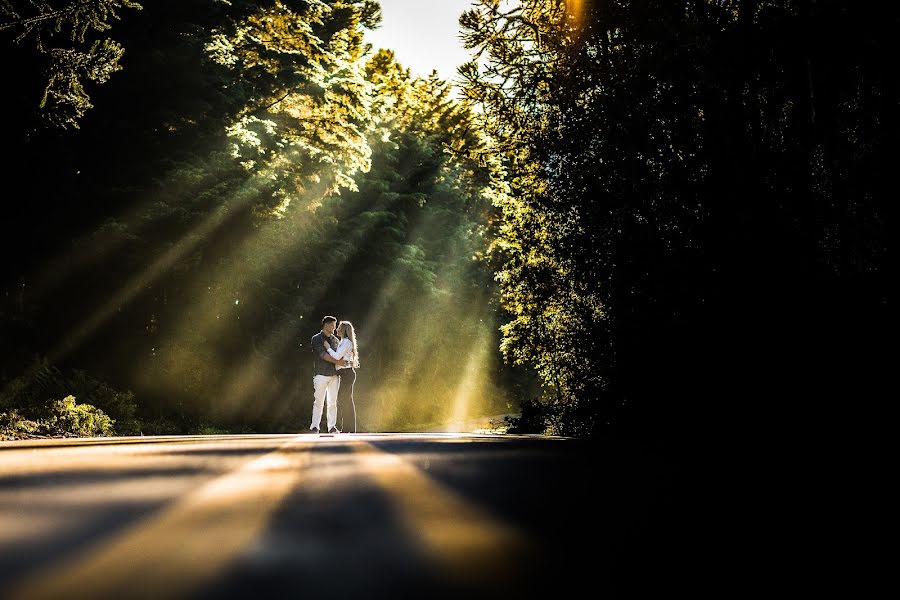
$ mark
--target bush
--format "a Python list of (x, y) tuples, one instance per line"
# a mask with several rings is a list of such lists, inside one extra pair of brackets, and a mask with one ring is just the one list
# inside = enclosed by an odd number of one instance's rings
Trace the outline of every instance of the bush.
[(507, 433), (514, 434), (544, 434), (548, 433), (550, 414), (549, 407), (538, 400), (524, 400), (521, 404), (520, 413), (519, 417), (508, 416), (503, 419), (509, 424)]
[[(36, 435), (61, 436), (94, 436), (133, 435), (141, 433), (140, 423), (136, 417), (136, 405), (133, 393), (115, 390), (108, 384), (97, 380), (78, 370), (72, 371), (68, 377), (44, 359), (37, 359), (26, 373), (6, 383), (0, 393), (0, 434), (5, 439), (14, 439)], [(76, 398), (82, 400), (81, 405), (75, 402)]]
[(39, 431), (40, 427), (39, 423), (25, 418), (15, 410), (10, 410), (5, 412), (0, 412), (0, 440), (6, 440), (26, 438), (35, 434)]
[(102, 411), (90, 404), (76, 404), (74, 396), (70, 395), (61, 400), (51, 402), (49, 406), (50, 412), (46, 421), (47, 434), (53, 436), (93, 437), (114, 435), (114, 421)]
[(70, 395), (60, 400), (50, 401), (42, 407), (31, 407), (32, 418), (24, 416), (16, 409), (0, 413), (0, 439), (19, 439), (33, 437), (93, 437), (114, 435), (114, 421), (102, 411), (90, 404), (77, 404), (74, 396)]

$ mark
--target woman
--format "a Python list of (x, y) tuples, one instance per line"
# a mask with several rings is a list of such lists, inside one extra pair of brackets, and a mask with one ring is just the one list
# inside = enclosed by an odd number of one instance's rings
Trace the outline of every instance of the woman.
[(356, 433), (356, 411), (353, 390), (356, 378), (356, 370), (359, 366), (358, 348), (353, 324), (349, 321), (341, 321), (337, 328), (336, 333), (340, 340), (336, 349), (332, 349), (329, 343), (325, 340), (325, 349), (333, 359), (350, 361), (350, 365), (345, 367), (336, 365), (337, 373), (340, 378), (340, 383), (337, 401), (338, 407), (339, 429), (343, 431), (343, 417), (345, 408), (351, 405), (353, 411), (354, 433)]

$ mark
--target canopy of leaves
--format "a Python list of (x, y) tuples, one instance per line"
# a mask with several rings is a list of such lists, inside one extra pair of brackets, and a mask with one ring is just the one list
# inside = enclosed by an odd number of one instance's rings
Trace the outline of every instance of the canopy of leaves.
[(194, 0), (170, 5), (150, 4), (115, 26), (128, 60), (117, 77), (98, 89), (76, 132), (56, 132), (24, 119), (21, 151), (5, 168), (27, 183), (21, 199), (10, 208), (2, 250), (23, 256), (20, 262), (3, 264), (0, 349), (4, 373), (13, 381), (37, 353), (56, 366), (82, 369), (118, 388), (134, 390), (138, 417), (145, 432), (296, 430), (307, 420), (311, 403), (309, 338), (318, 331), (321, 314), (336, 314), (357, 324), (363, 370), (357, 387), (362, 421), (369, 427), (420, 427), (488, 398), (493, 412), (506, 412), (507, 394), (490, 388), (498, 370), (494, 290), (488, 266), (474, 259), (483, 252), (492, 199), (501, 180), (496, 161), (477, 157), (487, 144), (471, 112), (452, 96), (448, 84), (435, 78), (415, 79), (386, 51), (368, 54), (362, 33), (379, 22), (376, 2), (285, 1), (228, 3)]
[[(691, 2), (526, 0), (518, 3), (483, 0), (460, 19), (474, 61), (461, 67), (466, 97), (481, 107), (486, 129), (504, 155), (511, 188), (495, 200), (498, 214), (492, 254), (508, 319), (502, 345), (509, 360), (536, 366), (546, 387), (553, 429), (567, 433), (600, 434), (616, 423), (672, 437), (708, 424), (713, 414), (734, 414), (759, 394), (798, 395), (796, 372), (840, 374), (851, 388), (859, 368), (872, 359), (868, 337), (886, 303), (886, 227), (884, 219), (889, 167), (896, 152), (897, 91), (888, 62), (896, 52), (897, 9), (872, 10), (849, 3), (726, 1)], [(839, 403), (836, 385), (816, 390)], [(761, 372), (745, 373), (749, 365), (764, 365)]]
[[(107, 35), (123, 9), (141, 10), (143, 6), (131, 0), (68, 0), (63, 2), (4, 0), (0, 4), (0, 31), (15, 38), (12, 47), (5, 50), (8, 66), (21, 69), (33, 69), (41, 74), (41, 81), (30, 81), (26, 84), (24, 97), (30, 106), (40, 109), (34, 114), (52, 126), (63, 128), (76, 127), (86, 111), (92, 108), (90, 96), (84, 85), (88, 82), (98, 84), (107, 82), (111, 75), (121, 69), (120, 61), (125, 48)], [(38, 96), (32, 82), (43, 86), (43, 93)]]

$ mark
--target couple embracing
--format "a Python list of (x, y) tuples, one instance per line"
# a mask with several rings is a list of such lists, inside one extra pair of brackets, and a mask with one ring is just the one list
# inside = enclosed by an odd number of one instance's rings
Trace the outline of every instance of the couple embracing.
[[(312, 337), (311, 345), (314, 356), (313, 375), (314, 398), (310, 431), (318, 434), (324, 406), (327, 400), (327, 424), (329, 433), (340, 433), (338, 426), (338, 409), (342, 415), (352, 410), (353, 415), (354, 433), (356, 429), (356, 415), (353, 391), (359, 360), (355, 332), (352, 323), (348, 321), (342, 321), (338, 325), (336, 317), (326, 315), (322, 320), (322, 330)], [(343, 416), (340, 423), (343, 427)]]

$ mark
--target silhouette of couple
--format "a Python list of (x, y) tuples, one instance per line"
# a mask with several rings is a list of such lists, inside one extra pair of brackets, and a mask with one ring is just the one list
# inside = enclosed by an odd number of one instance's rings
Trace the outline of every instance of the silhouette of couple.
[[(322, 320), (322, 330), (311, 338), (311, 345), (314, 356), (313, 373), (314, 398), (310, 431), (318, 434), (324, 408), (327, 404), (327, 432), (332, 433), (340, 433), (343, 428), (343, 414), (349, 415), (352, 409), (354, 433), (356, 429), (356, 414), (353, 391), (359, 361), (356, 338), (354, 328), (350, 321), (341, 321), (338, 325), (336, 317), (326, 315)], [(338, 413), (339, 409), (341, 414), (341, 428), (338, 427)]]

